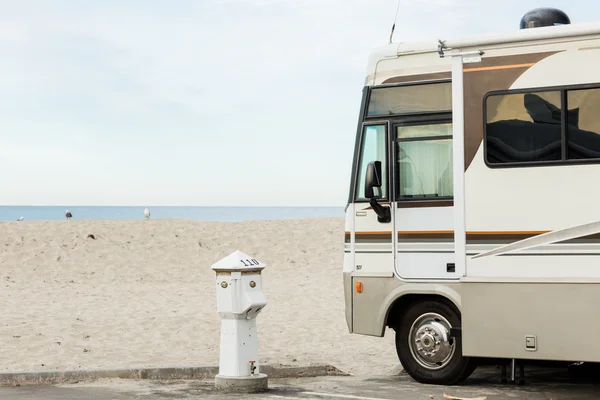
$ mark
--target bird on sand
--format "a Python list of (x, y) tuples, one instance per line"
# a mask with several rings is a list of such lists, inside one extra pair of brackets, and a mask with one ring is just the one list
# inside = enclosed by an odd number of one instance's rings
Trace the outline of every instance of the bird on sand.
[(22, 215), (21, 217), (16, 220), (19, 221), (23, 221), (24, 219), (24, 218)]
[(71, 212), (67, 209), (65, 215), (67, 219), (73, 218), (72, 217), (72, 216)]
[(147, 207), (148, 206), (145, 206), (144, 213), (145, 218), (148, 219), (149, 219), (151, 214), (150, 213), (150, 212)]

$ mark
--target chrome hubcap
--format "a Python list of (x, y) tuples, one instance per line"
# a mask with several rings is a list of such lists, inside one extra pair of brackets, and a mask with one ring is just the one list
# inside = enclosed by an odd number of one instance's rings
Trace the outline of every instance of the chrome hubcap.
[(420, 316), (412, 325), (409, 334), (409, 347), (413, 357), (420, 365), (430, 370), (437, 370), (443, 368), (451, 360), (455, 350), (455, 345), (454, 341), (450, 336), (450, 331), (451, 325), (448, 320), (436, 313), (427, 313)]

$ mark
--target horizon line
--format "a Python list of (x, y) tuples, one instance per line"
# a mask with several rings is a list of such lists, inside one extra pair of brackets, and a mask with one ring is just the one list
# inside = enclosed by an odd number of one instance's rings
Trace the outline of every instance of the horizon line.
[(97, 205), (91, 204), (77, 205), (55, 204), (0, 204), (0, 207), (145, 207), (205, 207), (236, 208), (280, 208), (284, 207), (301, 208), (311, 207), (312, 208), (344, 208), (346, 204), (342, 205)]

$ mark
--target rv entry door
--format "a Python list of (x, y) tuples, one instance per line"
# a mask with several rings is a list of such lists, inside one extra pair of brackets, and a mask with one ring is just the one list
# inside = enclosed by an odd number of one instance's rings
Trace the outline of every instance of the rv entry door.
[(396, 272), (403, 279), (459, 279), (454, 263), (453, 200), (453, 169), (452, 118), (449, 114), (432, 117), (408, 119), (391, 125), (394, 145), (394, 182), (395, 198), (394, 205), (396, 241)]

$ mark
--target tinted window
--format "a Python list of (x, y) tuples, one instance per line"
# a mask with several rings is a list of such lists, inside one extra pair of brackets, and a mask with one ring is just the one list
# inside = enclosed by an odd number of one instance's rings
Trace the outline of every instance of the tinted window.
[(447, 112), (452, 110), (452, 91), (451, 82), (447, 83), (440, 83), (378, 88), (374, 88), (371, 93), (367, 113), (368, 117), (431, 112)]
[(486, 156), (488, 162), (494, 164), (551, 161), (562, 159), (562, 139), (561, 96), (560, 91), (545, 91), (532, 93), (495, 95), (488, 97), (486, 103), (487, 114), (486, 119)]
[(567, 117), (567, 143), (568, 141), (567, 156), (568, 159), (581, 159), (600, 158), (600, 89), (586, 89), (584, 90), (571, 90), (567, 92), (567, 103), (569, 110)]

